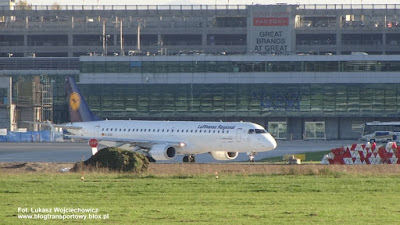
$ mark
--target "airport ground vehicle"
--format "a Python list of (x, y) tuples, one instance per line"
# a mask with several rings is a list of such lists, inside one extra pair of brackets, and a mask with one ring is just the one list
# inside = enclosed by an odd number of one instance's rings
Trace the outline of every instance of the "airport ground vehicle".
[(397, 141), (398, 138), (397, 138), (400, 134), (400, 122), (383, 122), (376, 121), (372, 122), (368, 122), (364, 124), (362, 132), (362, 139), (372, 142), (380, 142), (393, 141)]

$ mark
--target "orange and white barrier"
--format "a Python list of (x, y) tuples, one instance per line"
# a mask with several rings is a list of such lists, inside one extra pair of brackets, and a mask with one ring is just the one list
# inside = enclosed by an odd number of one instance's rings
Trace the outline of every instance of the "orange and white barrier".
[(385, 145), (377, 146), (376, 143), (370, 144), (369, 142), (366, 144), (355, 144), (341, 147), (341, 148), (332, 149), (331, 153), (323, 157), (321, 164), (346, 164), (350, 165), (357, 164), (400, 164), (400, 146), (397, 146), (396, 142), (389, 142)]

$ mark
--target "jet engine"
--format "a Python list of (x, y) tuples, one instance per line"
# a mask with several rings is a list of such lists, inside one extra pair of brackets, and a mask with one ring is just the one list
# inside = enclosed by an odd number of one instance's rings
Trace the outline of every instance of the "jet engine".
[(154, 145), (153, 145), (149, 152), (150, 155), (153, 159), (158, 160), (168, 160), (173, 159), (176, 155), (176, 149), (173, 147), (169, 145), (163, 144), (156, 144)]
[(237, 158), (237, 157), (239, 153), (237, 152), (232, 152), (218, 151), (214, 151), (209, 153), (213, 156), (214, 159), (219, 160), (232, 160), (236, 158)]

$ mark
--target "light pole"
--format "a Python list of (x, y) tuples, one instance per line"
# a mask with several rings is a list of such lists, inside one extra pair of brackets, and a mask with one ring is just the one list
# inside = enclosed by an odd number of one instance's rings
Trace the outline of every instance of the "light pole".
[(138, 20), (137, 35), (137, 48), (138, 52), (141, 52), (141, 42), (140, 38), (141, 28), (143, 25), (142, 19), (138, 19), (137, 22)]
[[(115, 23), (115, 28), (118, 28), (119, 25), (120, 33), (119, 31), (120, 36), (119, 41), (120, 39), (120, 51), (119, 55), (123, 56), (125, 55), (124, 48), (123, 30), (123, 19), (121, 19), (117, 17), (114, 23)], [(118, 55), (118, 53), (114, 53), (114, 55)]]
[(103, 56), (107, 56), (107, 42), (109, 37), (110, 39), (111, 35), (106, 35), (106, 20), (103, 20), (103, 32), (101, 37), (99, 38), (102, 40), (103, 44)]
[(106, 35), (105, 38), (105, 56), (107, 56), (108, 52), (107, 53), (108, 39), (112, 36), (110, 35)]
[(121, 56), (124, 56), (125, 55), (124, 51), (123, 42), (123, 21), (121, 18), (120, 23), (120, 46)]

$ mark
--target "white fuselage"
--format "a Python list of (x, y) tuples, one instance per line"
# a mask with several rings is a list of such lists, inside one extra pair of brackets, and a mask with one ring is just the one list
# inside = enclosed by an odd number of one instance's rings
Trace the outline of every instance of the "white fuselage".
[(69, 124), (69, 125), (83, 127), (80, 130), (68, 129), (69, 132), (77, 136), (96, 138), (99, 139), (101, 144), (109, 146), (114, 145), (108, 142), (102, 142), (102, 139), (130, 139), (146, 141), (153, 143), (161, 143), (176, 142), (183, 143), (181, 147), (176, 149), (178, 154), (197, 154), (216, 151), (239, 152), (259, 152), (272, 150), (276, 148), (276, 141), (270, 134), (266, 132), (262, 126), (253, 123), (241, 122), (197, 122), (175, 121), (146, 121), (124, 120), (106, 120), (102, 121), (78, 122)]

